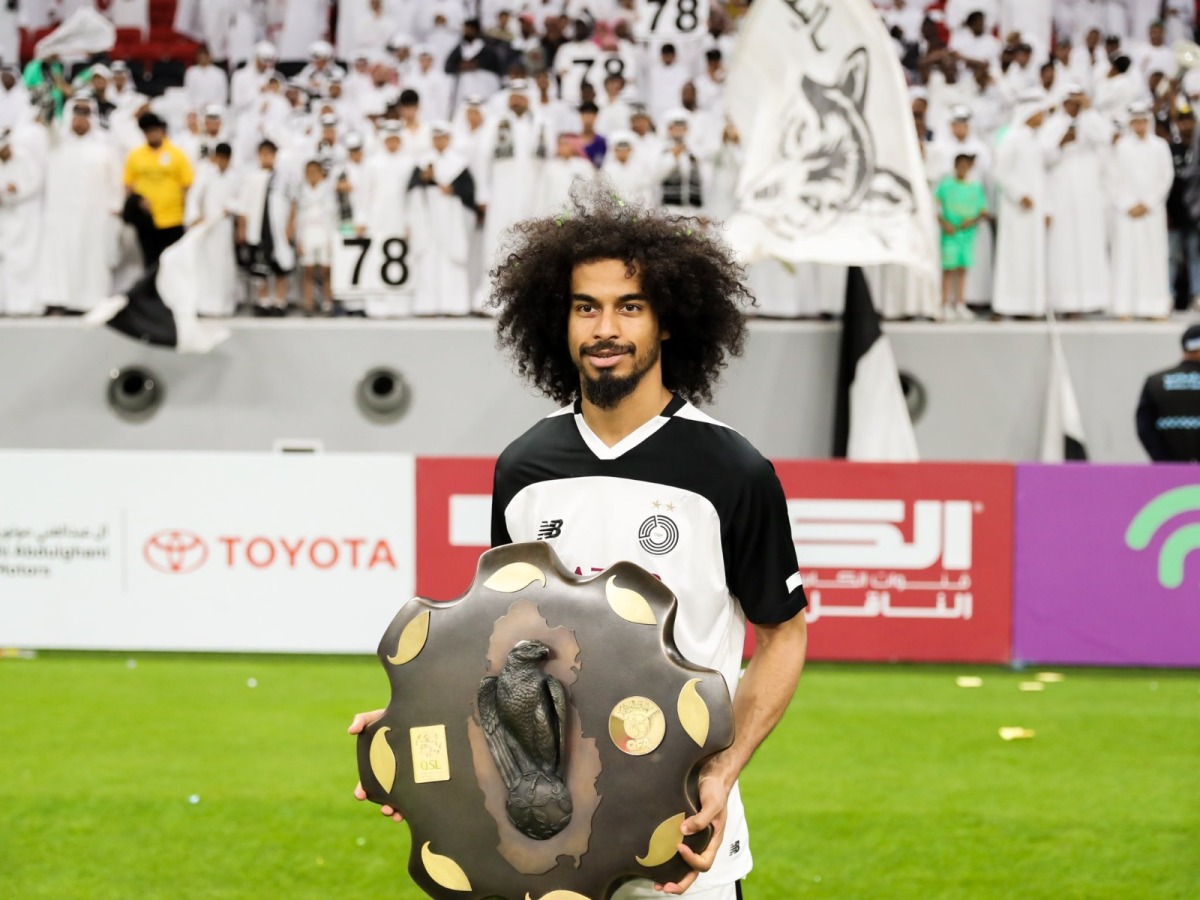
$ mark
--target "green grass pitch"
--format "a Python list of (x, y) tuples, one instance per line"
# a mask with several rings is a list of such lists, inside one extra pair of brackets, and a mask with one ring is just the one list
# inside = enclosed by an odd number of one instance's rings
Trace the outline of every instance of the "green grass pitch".
[[(799, 898), (1200, 898), (1200, 673), (1065, 670), (1065, 680), (1035, 694), (1017, 689), (1032, 674), (985, 668), (812, 664), (786, 718), (743, 776), (757, 866), (746, 886), (748, 900)], [(421, 897), (407, 881), (408, 831), (351, 798), (355, 776), (354, 741), (344, 733), (352, 713), (386, 701), (386, 678), (374, 658), (49, 653), (34, 660), (0, 659), (0, 898), (230, 898)], [(1004, 742), (997, 733), (1002, 725), (1035, 729), (1033, 740)], [(956, 675), (981, 675), (979, 688), (958, 688)]]

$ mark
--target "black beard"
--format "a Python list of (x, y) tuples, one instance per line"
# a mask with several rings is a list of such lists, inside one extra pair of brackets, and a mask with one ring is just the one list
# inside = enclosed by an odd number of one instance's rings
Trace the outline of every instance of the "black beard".
[(612, 375), (606, 370), (601, 370), (601, 375), (594, 379), (583, 376), (583, 394), (590, 403), (600, 409), (608, 410), (613, 408), (633, 393), (648, 370), (653, 367), (659, 358), (659, 347), (655, 345), (643, 365), (636, 368), (627, 376), (620, 377)]

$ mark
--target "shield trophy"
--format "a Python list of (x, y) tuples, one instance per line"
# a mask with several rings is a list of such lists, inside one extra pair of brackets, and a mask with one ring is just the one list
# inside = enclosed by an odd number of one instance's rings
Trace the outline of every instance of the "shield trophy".
[(520, 900), (606, 900), (624, 880), (644, 878), (662, 883), (680, 880), (690, 869), (676, 851), (681, 840), (700, 853), (708, 844), (712, 830), (682, 838), (680, 824), (697, 811), (699, 770), (706, 759), (730, 746), (734, 733), (732, 708), (723, 676), (684, 660), (673, 641), (676, 596), (654, 576), (631, 562), (620, 562), (595, 577), (579, 577), (566, 569), (548, 544), (535, 542), (502, 546), (482, 554), (471, 589), (450, 603), (413, 598), (396, 614), (377, 651), (391, 684), (391, 699), (382, 717), (359, 735), (357, 750), (360, 778), (369, 800), (400, 810), (411, 828), (412, 848), (408, 868), (413, 879), (430, 897)]

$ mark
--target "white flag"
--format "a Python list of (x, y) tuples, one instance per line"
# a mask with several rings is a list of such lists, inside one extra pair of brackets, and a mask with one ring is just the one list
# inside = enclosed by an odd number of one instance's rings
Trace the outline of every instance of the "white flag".
[(1050, 322), (1051, 353), (1043, 424), (1041, 462), (1061, 462), (1069, 460), (1088, 460), (1087, 444), (1078, 403), (1057, 328)]
[(868, 0), (756, 0), (748, 14), (729, 72), (725, 106), (741, 135), (746, 155), (737, 190), (738, 210), (728, 222), (728, 238), (746, 265), (769, 257), (792, 263), (809, 262), (849, 265), (903, 263), (933, 283), (939, 254), (934, 242), (932, 201), (916, 136), (906, 82), (891, 39), (878, 12)]

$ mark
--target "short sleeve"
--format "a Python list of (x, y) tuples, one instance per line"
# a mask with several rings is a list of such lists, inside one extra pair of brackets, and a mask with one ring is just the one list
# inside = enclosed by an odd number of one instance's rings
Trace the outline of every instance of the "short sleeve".
[(762, 458), (747, 475), (741, 487), (729, 521), (722, 529), (728, 587), (737, 599), (750, 623), (764, 625), (780, 624), (791, 619), (807, 606), (799, 569), (784, 492), (772, 465)]
[(516, 493), (510, 473), (510, 469), (503, 455), (497, 461), (494, 473), (491, 509), (490, 543), (493, 548), (513, 543), (507, 527), (506, 510)]

